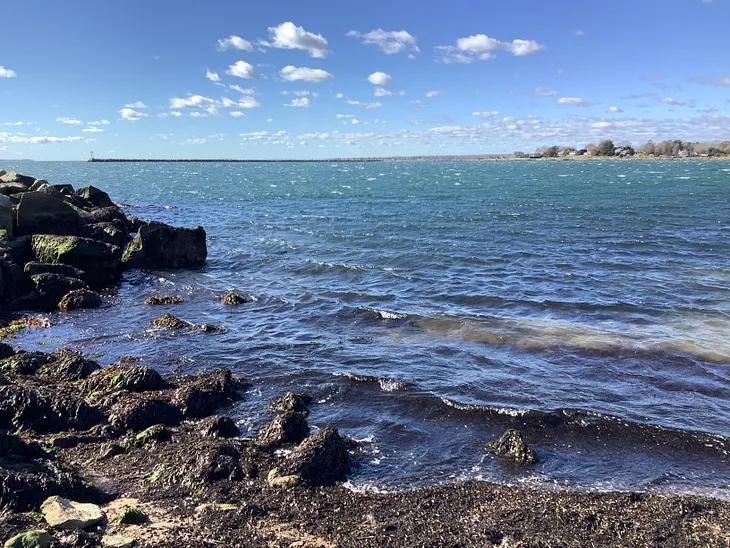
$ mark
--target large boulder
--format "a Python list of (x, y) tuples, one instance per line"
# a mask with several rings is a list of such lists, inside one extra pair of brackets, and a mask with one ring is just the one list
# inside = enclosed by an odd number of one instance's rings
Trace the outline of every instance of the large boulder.
[(4, 548), (46, 548), (50, 546), (53, 539), (47, 531), (43, 530), (32, 530), (17, 535), (11, 538), (4, 544)]
[(260, 432), (258, 440), (259, 444), (268, 449), (272, 449), (289, 444), (296, 444), (301, 442), (309, 435), (309, 427), (304, 413), (297, 413), (288, 411), (276, 417)]
[(16, 172), (10, 172), (0, 176), (0, 183), (17, 183), (22, 185), (26, 187), (30, 187), (36, 180), (35, 178), (28, 176), (23, 175)]
[(43, 192), (27, 192), (22, 195), (17, 210), (17, 235), (44, 234), (78, 234), (83, 223), (77, 211), (61, 199)]
[(41, 511), (46, 521), (50, 526), (58, 529), (75, 530), (82, 530), (97, 524), (103, 520), (105, 516), (100, 507), (94, 504), (88, 503), (81, 503), (73, 501), (57, 496), (52, 496), (45, 500), (41, 506)]
[(113, 222), (100, 222), (86, 227), (84, 232), (86, 236), (121, 248), (127, 244), (130, 240), (128, 232), (118, 226), (118, 224)]
[(45, 273), (32, 276), (31, 278), (35, 286), (35, 290), (33, 292), (25, 302), (28, 307), (35, 310), (50, 311), (56, 309), (64, 296), (73, 291), (85, 289), (86, 285), (80, 280), (75, 278), (71, 278), (58, 274)]
[(327, 427), (304, 441), (286, 457), (284, 462), (271, 476), (287, 477), (296, 476), (313, 485), (329, 485), (345, 479), (349, 466), (348, 443), (340, 436), (338, 430), (334, 427)]
[(102, 306), (102, 301), (101, 296), (97, 292), (87, 289), (78, 289), (68, 292), (57, 305), (60, 310), (65, 312), (74, 310), (98, 308)]
[(140, 228), (135, 237), (127, 247), (122, 260), (127, 268), (154, 269), (203, 267), (207, 257), (206, 234), (202, 227), (186, 228), (177, 228), (161, 223), (154, 222)]
[(87, 201), (94, 206), (103, 208), (116, 206), (107, 193), (93, 186), (87, 186), (76, 191), (76, 195)]
[(68, 265), (63, 264), (43, 263), (35, 261), (32, 261), (25, 264), (23, 270), (28, 276), (32, 276), (49, 273), (50, 274), (57, 274), (71, 278), (80, 278), (84, 276), (83, 271)]
[(0, 231), (5, 231), (7, 235), (12, 235), (13, 231), (13, 221), (12, 202), (7, 196), (0, 194)]
[(89, 393), (100, 392), (106, 392), (118, 390), (126, 390), (132, 392), (142, 392), (160, 390), (166, 387), (166, 383), (157, 371), (147, 366), (139, 366), (128, 364), (112, 364), (97, 372), (88, 379), (85, 391)]
[(105, 285), (118, 278), (120, 269), (120, 259), (121, 251), (118, 247), (87, 238), (71, 236), (57, 236), (45, 234), (33, 235), (31, 244), (34, 253), (39, 262), (52, 263), (60, 263), (70, 265), (83, 271), (87, 282), (96, 285)]
[(29, 189), (25, 186), (21, 184), (17, 183), (0, 183), (0, 194), (6, 196), (10, 196), (29, 192)]

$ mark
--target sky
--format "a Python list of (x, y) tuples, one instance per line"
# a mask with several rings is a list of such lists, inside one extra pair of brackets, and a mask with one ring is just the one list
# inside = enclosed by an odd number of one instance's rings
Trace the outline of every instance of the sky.
[(451, 0), (289, 1), (154, 1), (26, 0), (0, 3), (0, 19), (13, 31), (0, 41), (0, 159), (85, 160), (93, 150), (97, 158), (184, 158), (291, 159), (511, 153), (557, 144), (580, 147), (606, 138), (640, 145), (648, 140), (679, 139), (690, 141), (730, 140), (730, 0), (615, 0), (611, 2)]

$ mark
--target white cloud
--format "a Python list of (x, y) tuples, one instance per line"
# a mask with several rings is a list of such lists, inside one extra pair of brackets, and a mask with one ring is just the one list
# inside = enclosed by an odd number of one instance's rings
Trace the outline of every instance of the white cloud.
[(74, 118), (64, 117), (58, 117), (55, 121), (60, 122), (69, 125), (83, 125), (83, 121)]
[(689, 79), (692, 82), (699, 84), (706, 85), (710, 85), (719, 87), (723, 87), (730, 86), (730, 77), (722, 78), (716, 78), (700, 77), (696, 76)]
[(170, 114), (170, 116), (177, 117), (182, 117), (183, 115), (183, 113), (179, 111), (171, 111)]
[(139, 112), (129, 108), (124, 108), (119, 110), (119, 114), (123, 119), (131, 121), (136, 121), (149, 116), (145, 113)]
[(371, 74), (368, 78), (369, 82), (374, 85), (381, 86), (392, 85), (392, 77), (384, 72), (376, 72)]
[(425, 96), (427, 98), (432, 98), (440, 95), (443, 94), (443, 91), (428, 91)]
[(623, 110), (616, 106), (611, 106), (608, 110), (607, 112), (610, 113), (623, 113)]
[(234, 64), (229, 66), (229, 68), (226, 72), (227, 74), (241, 78), (256, 79), (260, 77), (259, 73), (256, 70), (252, 65), (244, 61), (238, 61)]
[(70, 137), (40, 136), (29, 137), (20, 135), (11, 135), (7, 133), (0, 132), (0, 142), (13, 143), (38, 144), (50, 144), (87, 141), (89, 141), (83, 137), (78, 136)]
[(302, 97), (311, 96), (316, 98), (320, 95), (316, 92), (313, 92), (305, 90), (298, 90), (294, 91), (284, 90), (280, 93), (283, 95), (293, 95), (297, 97)]
[(93, 126), (103, 125), (107, 125), (110, 124), (109, 120), (103, 119), (100, 120), (88, 122), (87, 126), (88, 125)]
[(686, 104), (685, 102), (673, 99), (674, 98), (667, 97), (663, 97), (658, 99), (659, 102), (666, 105), (675, 106), (685, 106)]
[(351, 114), (337, 114), (336, 117), (338, 119), (350, 119), (355, 118), (355, 116)]
[(483, 112), (476, 112), (472, 113), (472, 115), (481, 119), (486, 119), (499, 116), (501, 112), (497, 111), (485, 111)]
[(233, 118), (238, 118), (246, 116), (245, 113), (244, 113), (240, 111), (232, 111), (231, 113), (230, 111), (230, 116), (235, 117)]
[(256, 99), (250, 96), (244, 96), (238, 101), (234, 101), (226, 97), (222, 98), (222, 105), (227, 108), (245, 108), (243, 109), (259, 108), (261, 105)]
[(327, 40), (320, 34), (316, 34), (308, 32), (301, 27), (298, 27), (291, 22), (285, 22), (278, 26), (269, 28), (270, 39), (270, 43), (262, 42), (262, 45), (283, 49), (298, 49), (307, 51), (314, 58), (325, 58), (327, 54), (328, 44)]
[(354, 118), (351, 120), (351, 124), (354, 125), (358, 125), (360, 123), (358, 119)]
[(253, 95), (256, 93), (255, 89), (251, 88), (242, 88), (238, 85), (230, 85), (229, 88), (238, 92), (245, 95)]
[(590, 104), (582, 98), (572, 97), (564, 97), (557, 100), (557, 104), (561, 105), (582, 106), (587, 106)]
[(394, 94), (393, 93), (383, 88), (375, 88), (374, 91), (374, 96), (377, 97), (382, 97), (391, 96)]
[(82, 129), (82, 132), (93, 133), (101, 133), (105, 131), (106, 130), (96, 127), (89, 127)]
[(347, 36), (362, 39), (364, 44), (373, 44), (379, 46), (385, 54), (396, 54), (408, 50), (415, 52), (420, 51), (417, 45), (417, 39), (405, 30), (397, 31), (387, 31), (379, 28), (364, 34), (357, 31), (348, 31)]
[(6, 126), (23, 126), (25, 122), (19, 121), (15, 122), (5, 122), (1, 125)]
[(267, 123), (273, 123), (274, 119), (273, 121), (273, 118), (269, 118), (265, 121), (267, 121)]
[(311, 106), (311, 102), (309, 98), (306, 97), (303, 97), (299, 98), (293, 99), (291, 103), (287, 104), (283, 106), (290, 107), (307, 107)]
[(232, 35), (227, 38), (223, 39), (219, 39), (217, 43), (217, 49), (220, 51), (224, 51), (230, 48), (251, 52), (253, 51), (253, 45), (248, 41), (240, 37)]
[(495, 58), (494, 52), (499, 50), (506, 51), (515, 56), (522, 56), (536, 54), (544, 51), (546, 47), (533, 40), (516, 39), (511, 42), (504, 42), (487, 36), (483, 34), (479, 34), (457, 39), (455, 46), (439, 46), (435, 48), (439, 56), (436, 60), (445, 63), (461, 63), (468, 64), (475, 60), (490, 60)]
[(280, 70), (280, 75), (284, 80), (291, 81), (323, 82), (333, 79), (333, 75), (323, 70), (304, 67), (296, 67), (289, 65)]
[(410, 102), (415, 106), (422, 108), (426, 108), (428, 106), (424, 101), (420, 100), (414, 100)]
[(0, 65), (0, 78), (9, 78), (16, 77), (17, 73), (13, 70), (5, 68), (4, 66)]
[(206, 75), (205, 77), (211, 81), (217, 83), (221, 81), (220, 77), (217, 73), (213, 72), (212, 72), (208, 69), (206, 69)]
[(373, 102), (364, 102), (352, 100), (347, 100), (348, 104), (355, 106), (361, 106), (367, 108), (365, 109), (377, 108), (382, 107), (382, 103), (378, 102), (379, 101)]
[(552, 97), (557, 95), (557, 91), (540, 87), (537, 87), (533, 89), (532, 95), (536, 97)]
[(137, 101), (132, 103), (126, 104), (124, 106), (125, 108), (136, 109), (144, 109), (149, 107), (146, 104), (141, 101)]
[(342, 99), (344, 98), (344, 94), (340, 93), (337, 93), (336, 96), (337, 99)]
[(406, 92), (402, 90), (401, 89), (398, 93), (399, 97), (400, 95), (401, 97), (406, 95)]
[(199, 95), (190, 95), (186, 98), (172, 98), (169, 102), (169, 107), (172, 109), (192, 108), (201, 109), (214, 108), (220, 105), (220, 104), (217, 100)]

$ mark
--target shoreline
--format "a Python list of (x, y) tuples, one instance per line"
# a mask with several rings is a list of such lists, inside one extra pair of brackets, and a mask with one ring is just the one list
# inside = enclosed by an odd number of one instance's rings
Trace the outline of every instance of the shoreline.
[[(311, 433), (307, 422), (309, 396), (290, 393), (271, 403), (272, 421), (253, 438), (239, 438), (232, 420), (223, 414), (247, 395), (248, 383), (221, 369), (193, 375), (161, 377), (143, 358), (130, 357), (103, 368), (88, 356), (62, 349), (55, 352), (23, 352), (0, 342), (0, 540), (35, 529), (49, 530), (58, 546), (102, 546), (105, 538), (120, 536), (139, 546), (284, 546), (289, 547), (374, 546), (512, 546), (619, 545), (724, 546), (730, 542), (730, 501), (700, 496), (543, 489), (470, 481), (385, 493), (357, 492), (343, 486), (348, 470), (358, 466), (358, 445), (330, 428)], [(56, 308), (79, 290), (94, 303), (91, 289), (79, 289), (79, 284), (115, 288), (121, 269), (194, 268), (201, 265), (200, 230), (168, 227), (123, 217), (102, 191), (62, 189), (34, 184), (11, 183), (27, 187), (13, 207), (24, 209), (36, 198), (57, 208), (54, 218), (42, 217), (32, 229), (23, 224), (32, 217), (15, 214), (2, 269), (18, 276), (17, 283), (29, 290), (14, 309), (22, 313), (30, 306)], [(79, 531), (51, 528), (39, 510), (44, 498), (55, 495), (98, 505), (105, 518)], [(148, 328), (204, 337), (219, 330), (216, 326), (188, 322), (162, 312), (174, 312), (174, 296), (157, 297), (160, 316)], [(67, 246), (81, 238), (98, 242), (114, 237), (121, 245), (98, 246), (99, 261), (71, 254)], [(118, 523), (124, 506), (138, 509), (148, 517), (136, 526)], [(179, 242), (175, 249), (153, 248), (158, 232)], [(245, 297), (235, 291), (220, 302), (230, 307), (245, 302)], [(86, 236), (41, 236), (49, 230), (77, 232)], [(195, 260), (178, 261), (196, 248)], [(516, 469), (520, 465), (506, 458), (502, 465)], [(49, 281), (64, 284), (64, 296)], [(26, 242), (32, 242), (30, 262)]]

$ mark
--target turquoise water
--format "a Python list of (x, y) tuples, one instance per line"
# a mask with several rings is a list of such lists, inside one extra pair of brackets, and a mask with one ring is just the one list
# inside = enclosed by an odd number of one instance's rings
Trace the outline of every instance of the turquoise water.
[[(137, 355), (164, 372), (193, 372), (201, 368), (227, 366), (252, 379), (255, 387), (234, 413), (249, 436), (267, 420), (266, 401), (288, 389), (305, 390), (316, 397), (310, 423), (317, 428), (332, 422), (364, 444), (351, 480), (357, 488), (392, 488), (464, 478), (578, 487), (703, 492), (725, 497), (729, 491), (730, 381), (730, 162), (597, 162), (233, 164), (136, 164), (24, 163), (2, 165), (56, 183), (100, 186), (116, 201), (128, 203), (127, 213), (179, 225), (204, 225), (209, 235), (209, 263), (201, 272), (131, 272), (103, 310), (51, 317), (52, 329), (24, 334), (19, 345), (53, 347), (70, 343), (110, 363), (125, 355)], [(219, 335), (161, 333), (145, 327), (161, 311), (142, 304), (147, 296), (160, 293), (181, 294), (187, 302), (169, 311), (187, 320), (220, 324), (228, 330)], [(484, 445), (507, 427), (520, 427), (536, 447), (542, 462), (530, 470), (511, 470), (484, 452)], [(258, 299), (234, 310), (218, 304), (217, 296), (234, 287)]]

